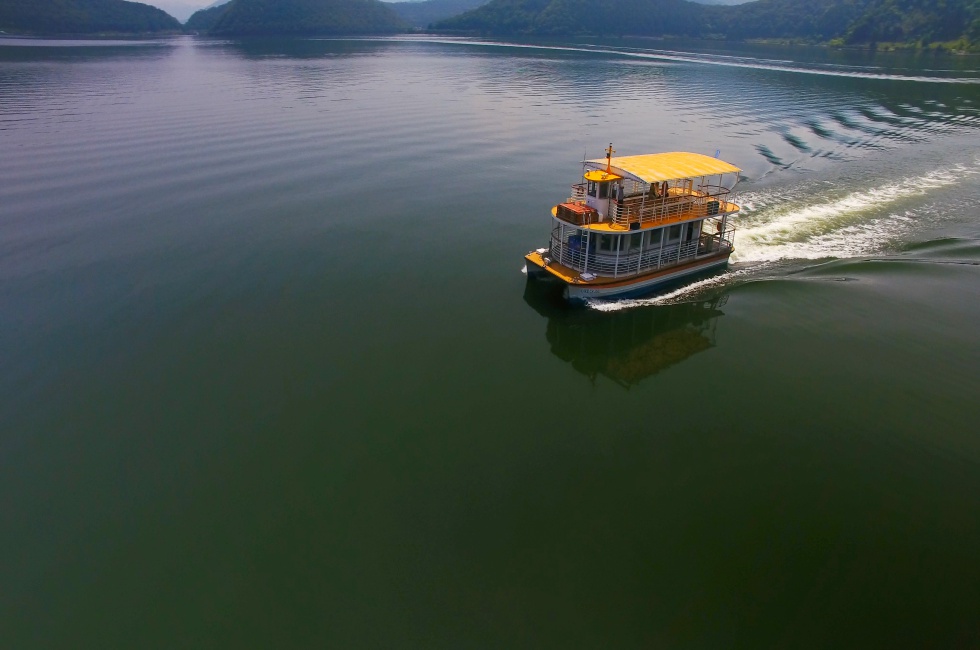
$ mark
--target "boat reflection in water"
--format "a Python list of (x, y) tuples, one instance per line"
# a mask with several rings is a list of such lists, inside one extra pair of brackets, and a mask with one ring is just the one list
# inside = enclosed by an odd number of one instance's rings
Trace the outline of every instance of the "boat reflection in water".
[(602, 312), (589, 309), (569, 309), (566, 303), (552, 291), (542, 289), (539, 283), (527, 283), (524, 300), (548, 320), (546, 337), (554, 354), (594, 381), (600, 374), (627, 388), (698, 353), (714, 346), (718, 317), (724, 314), (721, 308), (727, 300), (727, 294), (705, 301), (661, 306), (641, 307), (612, 312)]

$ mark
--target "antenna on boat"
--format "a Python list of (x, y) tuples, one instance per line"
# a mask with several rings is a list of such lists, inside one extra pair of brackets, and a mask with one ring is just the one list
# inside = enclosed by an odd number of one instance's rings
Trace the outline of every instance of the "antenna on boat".
[(612, 154), (616, 152), (612, 147), (612, 143), (610, 143), (606, 153), (607, 165), (606, 172), (611, 174), (611, 160)]

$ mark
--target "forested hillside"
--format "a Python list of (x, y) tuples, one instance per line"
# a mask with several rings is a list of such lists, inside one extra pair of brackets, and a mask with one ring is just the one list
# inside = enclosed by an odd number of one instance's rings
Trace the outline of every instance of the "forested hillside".
[(156, 7), (122, 0), (0, 0), (0, 30), (8, 33), (45, 34), (147, 33), (178, 32), (183, 28), (176, 19)]
[(184, 28), (172, 17), (156, 7), (123, 0), (0, 0), (0, 32), (34, 34), (158, 33), (186, 31), (219, 35), (301, 35), (382, 34), (432, 26), (434, 30), (491, 35), (516, 35), (675, 36), (736, 39), (789, 39), (857, 45), (886, 44), (921, 46), (941, 44), (957, 49), (980, 50), (980, 0), (761, 0), (733, 6), (699, 4), (685, 0), (458, 0), (388, 3), (377, 0), (236, 0), (196, 12)]
[(405, 2), (386, 2), (401, 18), (407, 24), (416, 28), (426, 28), (431, 24), (439, 21), (465, 12), (485, 4), (489, 0), (427, 0), (420, 2), (409, 1)]
[(980, 47), (980, 0), (762, 0), (734, 6), (708, 6), (681, 0), (492, 0), (487, 4), (467, 13), (436, 23), (435, 30), (495, 35), (603, 35), (690, 36), (733, 39), (793, 39), (814, 42), (838, 41), (853, 44), (887, 43), (924, 45), (944, 43), (965, 49)]
[(576, 34), (615, 35), (639, 34), (644, 35), (676, 34), (681, 35), (697, 35), (703, 31), (703, 16), (719, 8), (679, 0), (492, 0), (488, 4), (468, 13), (435, 24), (435, 29), (469, 31), (495, 35), (519, 34), (558, 35)]
[(852, 23), (860, 18), (872, 4), (874, 0), (759, 0), (739, 6), (720, 8), (712, 12), (711, 31), (732, 38), (746, 39), (761, 38), (767, 39), (792, 38), (826, 41), (843, 35)]
[(980, 44), (980, 0), (879, 0), (846, 31), (846, 41), (852, 43), (866, 43), (877, 42), (900, 43), (918, 42), (927, 43), (954, 41), (963, 37)]
[(229, 6), (229, 2), (218, 6), (214, 6), (197, 11), (190, 17), (184, 26), (185, 30), (189, 32), (206, 33), (213, 28)]
[(377, 0), (278, 0), (274, 2), (267, 0), (233, 0), (220, 15), (209, 33), (217, 35), (291, 35), (392, 33), (406, 28), (405, 24), (389, 6)]

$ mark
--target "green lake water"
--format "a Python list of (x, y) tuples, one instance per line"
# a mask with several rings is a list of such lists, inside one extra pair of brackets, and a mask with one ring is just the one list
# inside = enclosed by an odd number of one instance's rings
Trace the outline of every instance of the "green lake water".
[[(153, 43), (0, 40), (0, 645), (7, 648), (980, 648), (980, 60), (705, 44), (683, 50), (668, 41), (527, 44), (421, 39), (224, 42), (184, 38)], [(620, 155), (683, 149), (722, 157), (744, 169), (733, 261), (727, 271), (648, 299), (567, 308), (525, 280), (522, 255), (548, 242), (551, 206), (567, 197), (584, 155), (597, 158), (611, 141)]]

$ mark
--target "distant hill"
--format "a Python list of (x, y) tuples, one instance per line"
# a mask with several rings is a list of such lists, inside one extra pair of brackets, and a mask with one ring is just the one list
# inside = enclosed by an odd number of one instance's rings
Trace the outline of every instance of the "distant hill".
[(980, 0), (759, 0), (733, 6), (711, 6), (680, 0), (491, 0), (486, 4), (466, 13), (435, 23), (434, 30), (491, 35), (509, 35), (684, 36), (735, 39), (791, 39), (818, 42), (834, 41), (853, 44), (890, 43), (923, 45), (955, 42), (964, 49), (980, 49)]
[(401, 2), (386, 2), (401, 18), (404, 22), (413, 27), (420, 28), (426, 28), (431, 24), (439, 21), (465, 12), (487, 3), (489, 0), (428, 0), (419, 2), (415, 1)]
[(210, 34), (236, 36), (265, 35), (323, 35), (391, 33), (407, 29), (406, 25), (388, 5), (376, 0), (255, 0), (232, 0), (222, 12), (209, 31)]
[(965, 48), (972, 42), (980, 46), (980, 0), (815, 0), (811, 2), (796, 0), (759, 0), (743, 5), (721, 9), (720, 13), (714, 13), (712, 26), (729, 37), (746, 38), (798, 38), (824, 42), (832, 40), (858, 45), (881, 43), (926, 45), (962, 40)]
[(0, 0), (0, 30), (8, 33), (53, 34), (146, 33), (179, 32), (182, 28), (177, 20), (160, 9), (148, 5), (120, 0)]
[(437, 23), (434, 29), (479, 33), (491, 35), (523, 34), (532, 35), (662, 35), (666, 34), (695, 35), (701, 33), (704, 13), (717, 9), (683, 0), (548, 0), (492, 0), (487, 4), (466, 13)]
[(792, 38), (827, 41), (844, 35), (850, 26), (865, 13), (875, 0), (760, 0), (737, 6), (712, 8), (710, 30), (730, 38), (749, 39), (758, 38), (769, 39)]
[(873, 42), (906, 43), (920, 41), (925, 43), (954, 41), (963, 37), (980, 43), (980, 0), (879, 0), (848, 28), (845, 40), (850, 43), (868, 43)]
[(207, 33), (215, 26), (230, 4), (230, 0), (226, 0), (224, 3), (199, 10), (192, 15), (184, 25), (185, 31), (201, 33)]

